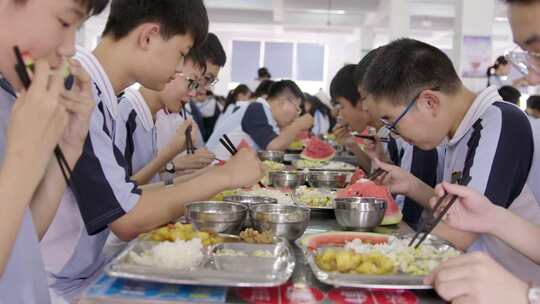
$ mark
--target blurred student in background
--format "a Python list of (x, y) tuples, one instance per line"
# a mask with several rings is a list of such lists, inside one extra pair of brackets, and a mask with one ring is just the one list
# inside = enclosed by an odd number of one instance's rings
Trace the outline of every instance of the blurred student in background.
[(520, 103), (521, 93), (521, 92), (513, 86), (506, 85), (498, 89), (498, 91), (500, 95), (503, 99), (504, 101), (517, 105), (518, 107)]

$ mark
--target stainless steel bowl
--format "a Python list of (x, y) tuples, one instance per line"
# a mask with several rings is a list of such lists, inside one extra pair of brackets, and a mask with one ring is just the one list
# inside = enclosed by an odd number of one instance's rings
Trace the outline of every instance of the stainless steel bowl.
[(247, 215), (248, 208), (243, 204), (227, 202), (220, 202), (206, 201), (204, 202), (196, 202), (186, 205), (186, 214), (188, 219), (193, 225), (196, 230), (215, 233), (238, 234)]
[(284, 238), (290, 241), (293, 241), (303, 235), (308, 225), (310, 217), (310, 210), (307, 208), (299, 206), (287, 205), (264, 204), (253, 205), (249, 212), (252, 220), (253, 228), (261, 232), (270, 231), (276, 236)]
[(305, 174), (300, 171), (273, 171), (269, 173), (269, 182), (270, 186), (277, 188), (294, 188), (305, 184)]
[[(230, 202), (239, 203), (245, 205), (249, 209), (253, 206), (259, 204), (277, 204), (277, 199), (269, 197), (260, 196), (235, 195), (237, 196), (230, 196), (224, 197), (224, 202)], [(249, 212), (248, 212), (245, 220), (243, 224), (244, 228), (252, 227), (252, 224)]]
[(307, 176), (307, 181), (310, 186), (314, 188), (333, 188), (333, 189), (346, 187), (349, 174), (344, 172), (330, 171), (310, 171)]
[(263, 203), (270, 204), (277, 204), (277, 199), (269, 197), (261, 196), (236, 195), (234, 196), (228, 196), (224, 197), (224, 201), (226, 202), (230, 202), (239, 203), (244, 205), (249, 208), (254, 205)]
[(281, 163), (284, 161), (285, 152), (281, 151), (270, 151), (266, 150), (268, 151), (260, 151), (258, 152), (258, 156), (261, 161), (272, 161), (276, 162)]
[(387, 206), (387, 202), (383, 199), (359, 197), (357, 198), (339, 198), (335, 199), (335, 214), (338, 224), (346, 229), (370, 231), (382, 223)]

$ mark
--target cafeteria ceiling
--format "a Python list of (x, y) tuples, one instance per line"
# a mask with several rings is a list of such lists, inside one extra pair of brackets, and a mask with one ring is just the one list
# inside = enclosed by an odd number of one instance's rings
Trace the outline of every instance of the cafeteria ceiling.
[[(205, 0), (211, 21), (218, 23), (273, 24), (293, 28), (311, 29), (317, 31), (331, 28), (340, 29), (370, 28), (376, 30), (384, 30), (388, 27), (389, 11), (389, 0)], [(455, 0), (409, 0), (409, 13), (411, 20), (411, 31), (453, 31), (455, 12)], [(496, 12), (497, 21), (505, 18), (505, 7), (499, 0)]]

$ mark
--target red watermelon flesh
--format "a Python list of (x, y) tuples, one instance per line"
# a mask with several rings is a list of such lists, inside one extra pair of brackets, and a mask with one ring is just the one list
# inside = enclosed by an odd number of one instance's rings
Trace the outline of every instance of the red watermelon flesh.
[(350, 242), (356, 239), (362, 240), (362, 243), (375, 244), (380, 244), (388, 242), (388, 236), (380, 234), (373, 233), (357, 232), (328, 232), (326, 233), (322, 233), (305, 237), (301, 239), (301, 245), (305, 246), (308, 250), (313, 251), (322, 246), (335, 246), (339, 247), (344, 246), (346, 242)]
[(309, 160), (318, 161), (327, 161), (331, 159), (335, 156), (336, 151), (331, 145), (324, 141), (316, 137), (313, 137), (307, 140), (306, 139), (306, 144), (304, 149), (300, 156), (305, 159)]
[(381, 225), (394, 225), (400, 223), (403, 216), (399, 207), (393, 198), (387, 187), (378, 185), (369, 180), (361, 179), (356, 183), (351, 185), (344, 189), (337, 192), (337, 198), (364, 197), (372, 197), (386, 200), (387, 204), (387, 208)]
[(365, 172), (362, 169), (358, 168), (352, 176), (350, 181), (350, 185), (357, 183), (359, 180), (365, 178), (366, 176)]
[(245, 139), (242, 139), (242, 140), (237, 147), (237, 150), (240, 150), (245, 148), (246, 149), (252, 149), (252, 148), (247, 142)]

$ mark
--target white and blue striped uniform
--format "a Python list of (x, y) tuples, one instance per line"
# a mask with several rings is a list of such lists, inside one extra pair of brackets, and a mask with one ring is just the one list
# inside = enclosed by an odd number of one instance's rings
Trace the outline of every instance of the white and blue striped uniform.
[[(409, 172), (421, 180), (428, 185), (434, 187), (443, 180), (444, 162), (445, 151), (444, 147), (440, 147), (427, 151), (422, 150), (408, 143), (400, 138), (391, 138), (391, 142), (386, 145), (386, 150), (394, 164)], [(424, 208), (413, 200), (402, 195), (396, 196), (396, 202), (402, 210), (404, 221), (415, 230), (424, 211)]]
[[(167, 113), (163, 110), (161, 110), (156, 113), (156, 117), (155, 124), (157, 131), (157, 146), (159, 151), (169, 144), (174, 135), (176, 137), (176, 131), (181, 124), (185, 121), (184, 117), (178, 113)], [(196, 148), (204, 147), (204, 142), (203, 137), (201, 131), (197, 129), (196, 137), (197, 139), (195, 145)], [(187, 103), (185, 107), (186, 111), (186, 116), (196, 122), (192, 114), (192, 107), (190, 103)]]
[(235, 146), (238, 146), (243, 140), (249, 144), (255, 151), (266, 150), (269, 143), (279, 135), (280, 130), (276, 122), (273, 117), (269, 104), (263, 99), (259, 99), (255, 102), (238, 103), (229, 107), (223, 117), (218, 120), (212, 135), (208, 140), (207, 147), (218, 159), (226, 160), (230, 158), (230, 153), (220, 144), (219, 140), (225, 134), (229, 137)]
[[(11, 304), (15, 303), (32, 304), (50, 303), (50, 298), (47, 283), (47, 279), (43, 262), (39, 248), (39, 243), (32, 217), (30, 209), (27, 209), (20, 227), (8, 261), (0, 278), (0, 303)], [(9, 84), (4, 80), (0, 78), (0, 166), (3, 161), (6, 147), (6, 134), (13, 105), (15, 101), (14, 93)], [(3, 200), (2, 204), (9, 204), (13, 202)]]
[(310, 131), (315, 135), (321, 135), (328, 134), (330, 130), (330, 119), (320, 111), (316, 111), (314, 115), (314, 122), (313, 127)]
[[(539, 129), (531, 123), (525, 113), (510, 103), (502, 102), (495, 86), (486, 89), (479, 94), (469, 109), (458, 128), (453, 138), (444, 143), (446, 150), (444, 176), (444, 180), (451, 181), (452, 175), (458, 172), (472, 178), (468, 186), (484, 194), (495, 204), (505, 207), (514, 213), (536, 224), (540, 224), (539, 187), (538, 170), (540, 166), (537, 159), (540, 155), (538, 151)], [(483, 251), (488, 253), (499, 263), (523, 280), (540, 283), (540, 266), (494, 237), (483, 234), (467, 251)]]
[(41, 247), (45, 264), (49, 277), (49, 286), (53, 300), (71, 300), (74, 296), (78, 296), (82, 289), (106, 262), (106, 258), (103, 253), (103, 248), (110, 231), (108, 225), (124, 215), (134, 207), (139, 200), (142, 191), (131, 181), (128, 172), (128, 165), (121, 150), (114, 144), (118, 114), (118, 102), (110, 80), (98, 60), (89, 52), (79, 49), (75, 57), (90, 75), (93, 81), (93, 94), (97, 105), (91, 116), (90, 129), (84, 145), (82, 155), (74, 168), (72, 179), (75, 183), (78, 195), (76, 199), (71, 190), (66, 191), (52, 224), (41, 242)]
[[(157, 155), (157, 132), (152, 114), (140, 91), (135, 89), (127, 89), (124, 94), (120, 99), (118, 122), (119, 126), (117, 129), (116, 144), (119, 149), (124, 152), (124, 156), (128, 163), (128, 173), (132, 176), (151, 162)], [(159, 175), (157, 174), (151, 179), (151, 183), (159, 181)]]

